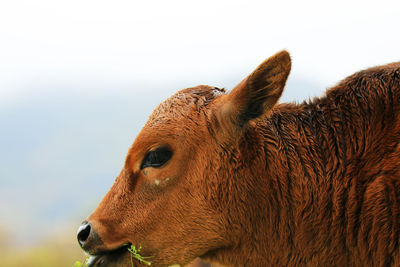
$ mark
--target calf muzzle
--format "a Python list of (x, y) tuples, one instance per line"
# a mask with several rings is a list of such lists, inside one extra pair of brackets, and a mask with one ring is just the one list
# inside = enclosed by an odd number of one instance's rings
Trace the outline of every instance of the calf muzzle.
[(84, 221), (78, 229), (77, 234), (77, 238), (80, 245), (84, 250), (91, 254), (96, 254), (96, 248), (102, 247), (103, 243), (94, 229), (91, 223), (87, 221)]

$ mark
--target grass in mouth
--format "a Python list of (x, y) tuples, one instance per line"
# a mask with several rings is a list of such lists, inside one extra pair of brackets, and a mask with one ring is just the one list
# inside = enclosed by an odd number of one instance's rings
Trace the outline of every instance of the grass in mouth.
[[(139, 254), (142, 247), (140, 245), (139, 248), (137, 248), (133, 245), (126, 244), (124, 245), (128, 247), (127, 249), (130, 254), (131, 259), (131, 263), (132, 267), (134, 267), (134, 264), (133, 259), (135, 259), (144, 264), (148, 266), (152, 265), (151, 264), (151, 263), (148, 259), (151, 257), (145, 257)], [(87, 266), (87, 262), (89, 258), (89, 256), (87, 256), (83, 264), (79, 261), (76, 261), (73, 267), (83, 267)]]
[(82, 263), (79, 261), (77, 261), (75, 262), (73, 267), (82, 267), (87, 266), (87, 262), (89, 258), (89, 256), (86, 256), (84, 263)]
[(147, 260), (151, 257), (144, 257), (139, 254), (140, 250), (141, 250), (141, 246), (140, 245), (138, 249), (133, 245), (131, 245), (128, 249), (129, 253), (130, 251), (131, 261), (132, 267), (134, 266), (133, 259), (134, 258), (138, 260), (139, 262), (143, 263), (148, 266), (152, 265), (151, 264), (151, 262)]

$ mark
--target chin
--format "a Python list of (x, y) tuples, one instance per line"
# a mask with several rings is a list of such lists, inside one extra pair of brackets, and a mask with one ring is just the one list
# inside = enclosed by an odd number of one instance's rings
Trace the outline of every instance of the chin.
[[(113, 251), (105, 252), (98, 255), (89, 255), (89, 257), (87, 261), (87, 267), (109, 267), (107, 266), (114, 267), (132, 267), (131, 258), (130, 254), (129, 253), (126, 249), (127, 248), (123, 248)], [(134, 264), (133, 266), (142, 266), (134, 259), (133, 258)]]

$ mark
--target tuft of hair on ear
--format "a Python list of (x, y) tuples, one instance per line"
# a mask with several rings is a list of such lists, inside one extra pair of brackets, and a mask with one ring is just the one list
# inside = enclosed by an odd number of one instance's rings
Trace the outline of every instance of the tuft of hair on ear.
[(249, 121), (257, 118), (270, 111), (278, 101), (281, 96), (291, 69), (291, 61), (289, 53), (286, 51), (281, 51), (266, 60), (262, 63), (247, 77), (234, 88), (226, 97), (226, 104), (230, 107), (225, 109), (225, 114), (228, 109), (230, 119), (242, 126)]

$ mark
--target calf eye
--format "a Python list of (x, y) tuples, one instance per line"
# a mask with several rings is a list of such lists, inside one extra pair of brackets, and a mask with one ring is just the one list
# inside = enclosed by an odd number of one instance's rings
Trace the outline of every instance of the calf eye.
[(166, 163), (171, 157), (173, 153), (168, 148), (164, 147), (161, 147), (149, 152), (148, 152), (146, 156), (144, 158), (141, 165), (141, 169), (148, 167), (160, 167)]

